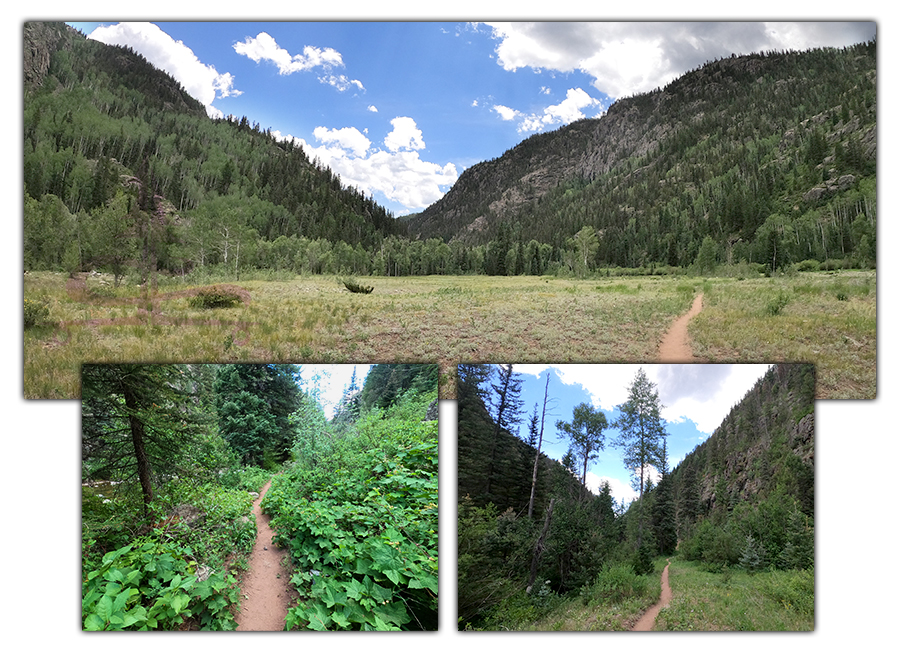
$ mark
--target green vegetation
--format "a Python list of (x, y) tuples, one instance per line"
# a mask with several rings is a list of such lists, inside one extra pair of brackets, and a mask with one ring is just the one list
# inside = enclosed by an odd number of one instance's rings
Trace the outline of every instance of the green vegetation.
[(813, 569), (750, 573), (737, 568), (728, 568), (719, 573), (712, 573), (703, 569), (699, 564), (674, 558), (669, 567), (669, 581), (673, 594), (673, 601), (659, 613), (655, 627), (656, 631), (812, 631), (815, 627), (815, 582)]
[(742, 279), (712, 278), (705, 280), (703, 310), (690, 322), (689, 331), (695, 356), (714, 362), (814, 362), (816, 366), (816, 395), (820, 398), (851, 399), (871, 399), (876, 397), (876, 293), (877, 277), (873, 271), (841, 271), (833, 273), (791, 273), (770, 279)]
[(437, 421), (421, 421), (427, 407), (437, 397), (435, 376), (429, 392), (406, 391), (386, 410), (376, 407), (364, 412), (357, 421), (334, 428), (319, 420), (320, 428), (306, 428), (294, 443), (295, 466), (275, 481), (261, 505), (273, 517), (271, 524), (278, 533), (275, 542), (289, 549), (296, 572), (291, 579), (300, 596), (299, 604), (288, 612), (286, 629), (437, 630), (438, 560)]
[[(458, 395), (458, 576), (459, 628), (477, 630), (628, 630), (660, 596), (660, 573), (670, 559), (669, 581), (675, 596), (663, 628), (675, 630), (812, 630), (814, 606), (814, 515), (813, 442), (814, 368), (810, 364), (774, 365), (731, 411), (712, 436), (669, 473), (665, 450), (665, 433), (654, 427), (653, 406), (658, 400), (655, 386), (639, 373), (629, 391), (629, 401), (616, 408), (626, 415), (630, 406), (645, 415), (647, 422), (631, 431), (623, 454), (633, 468), (650, 463), (662, 474), (657, 484), (644, 484), (642, 495), (627, 507), (616, 505), (606, 484), (597, 495), (584, 490), (582, 461), (570, 451), (559, 463), (539, 453), (531, 435), (526, 442), (511, 434), (509, 425), (496, 429), (497, 409), (504, 382), (491, 380), (498, 371), (493, 366), (460, 365)], [(571, 428), (586, 411), (580, 404), (571, 422), (560, 420), (558, 430), (583, 442), (587, 454), (603, 439), (602, 429)], [(534, 460), (538, 460), (532, 516), (528, 514)], [(644, 432), (643, 455), (636, 432)]]
[[(62, 273), (32, 272), (25, 276), (25, 298), (48, 306), (44, 323), (24, 331), (24, 395), (29, 398), (78, 398), (80, 363), (173, 362), (186, 358), (211, 362), (272, 361), (301, 358), (317, 362), (350, 362), (360, 358), (393, 359), (437, 363), (442, 367), (441, 398), (455, 397), (454, 369), (461, 358), (514, 356), (521, 362), (544, 362), (549, 348), (561, 362), (606, 362), (655, 358), (659, 342), (673, 320), (690, 306), (696, 289), (704, 290), (704, 309), (689, 326), (695, 356), (714, 362), (770, 362), (774, 360), (815, 360), (818, 368), (817, 397), (871, 398), (876, 392), (876, 276), (870, 271), (845, 271), (836, 273), (799, 273), (768, 279), (716, 278), (692, 279), (657, 276), (630, 276), (592, 280), (526, 277), (499, 279), (480, 276), (439, 276), (412, 278), (370, 278), (376, 290), (362, 299), (326, 277), (242, 281), (238, 285), (247, 298), (240, 307), (200, 312), (187, 303), (195, 286), (174, 278), (160, 280), (155, 294), (146, 295), (128, 279), (109, 296), (91, 293), (104, 288), (104, 275), (91, 275), (82, 280), (70, 280)], [(773, 287), (790, 295), (790, 301), (775, 318), (766, 311)]]
[[(292, 579), (303, 592), (300, 604), (289, 612), (286, 628), (435, 629), (437, 620), (437, 421), (422, 421), (427, 408), (437, 397), (437, 366), (375, 366), (362, 389), (374, 406), (358, 410), (360, 388), (350, 386), (333, 420), (325, 421), (315, 388), (300, 390), (296, 366), (242, 365), (86, 365), (83, 374), (82, 445), (82, 622), (85, 630), (234, 630), (241, 574), (257, 537), (251, 496), (275, 476), (265, 507), (298, 569)], [(237, 422), (242, 414), (254, 422), (252, 429)], [(309, 570), (326, 573), (315, 584)]]

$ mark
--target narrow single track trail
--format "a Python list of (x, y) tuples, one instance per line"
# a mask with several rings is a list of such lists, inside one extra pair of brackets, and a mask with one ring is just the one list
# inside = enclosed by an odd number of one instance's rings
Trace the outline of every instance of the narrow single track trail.
[(668, 581), (668, 576), (669, 564), (667, 559), (667, 564), (662, 573), (661, 582), (661, 593), (660, 600), (647, 611), (638, 621), (631, 630), (634, 631), (652, 631), (654, 627), (656, 618), (659, 612), (671, 602), (672, 594)]
[(271, 484), (271, 480), (261, 489), (259, 498), (254, 501), (253, 510), (257, 526), (257, 538), (249, 560), (249, 568), (243, 578), (241, 588), (241, 608), (236, 618), (238, 624), (237, 631), (280, 631), (284, 630), (286, 616), (291, 599), (290, 571), (282, 565), (287, 551), (272, 545), (272, 538), (274, 533), (269, 524), (269, 517), (262, 513), (260, 504)]
[(695, 362), (699, 360), (693, 354), (689, 342), (689, 337), (687, 332), (688, 322), (702, 310), (702, 293), (697, 295), (689, 311), (674, 321), (672, 325), (662, 339), (658, 354), (660, 362), (677, 363)]

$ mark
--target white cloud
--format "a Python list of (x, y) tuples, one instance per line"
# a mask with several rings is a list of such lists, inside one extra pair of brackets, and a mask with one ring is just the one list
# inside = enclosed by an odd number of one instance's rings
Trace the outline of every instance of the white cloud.
[(350, 78), (343, 74), (332, 74), (333, 68), (344, 68), (342, 55), (332, 47), (322, 48), (305, 45), (301, 54), (292, 55), (285, 49), (279, 46), (274, 38), (266, 32), (261, 32), (255, 37), (248, 37), (242, 42), (234, 43), (234, 49), (238, 54), (243, 55), (258, 63), (263, 61), (270, 62), (276, 65), (280, 74), (285, 75), (321, 68), (325, 73), (317, 78), (319, 82), (333, 87), (342, 92), (354, 87), (360, 90), (366, 90), (360, 80)]
[(234, 88), (233, 76), (229, 73), (219, 73), (213, 66), (202, 63), (188, 46), (173, 39), (156, 25), (146, 22), (125, 22), (97, 28), (90, 33), (89, 38), (110, 45), (128, 46), (140, 53), (153, 65), (175, 77), (190, 95), (205, 105), (208, 115), (212, 117), (222, 117), (222, 113), (213, 106), (214, 99), (243, 94)]
[(506, 106), (500, 105), (495, 105), (493, 109), (502, 119), (506, 121), (510, 121), (521, 115), (519, 112)]
[(368, 108), (368, 111), (375, 113), (379, 112), (378, 111), (378, 110), (374, 105), (370, 105)]
[[(743, 364), (728, 365), (714, 364), (669, 365), (665, 364), (612, 364), (590, 365), (575, 364), (553, 366), (563, 384), (580, 385), (590, 394), (593, 407), (611, 411), (628, 399), (628, 390), (639, 368), (643, 368), (650, 381), (656, 385), (663, 406), (662, 417), (671, 423), (691, 419), (702, 433), (711, 434), (735, 405), (739, 403), (756, 382), (768, 369), (769, 365)], [(516, 366), (514, 370), (536, 375), (548, 366)]]
[(302, 54), (291, 56), (288, 51), (279, 46), (273, 37), (267, 33), (261, 32), (255, 37), (247, 37), (244, 42), (234, 43), (234, 49), (238, 54), (246, 56), (255, 62), (268, 61), (274, 63), (278, 68), (280, 74), (285, 75), (297, 72), (310, 70), (317, 67), (343, 67), (342, 55), (332, 48), (321, 49), (313, 46), (305, 46)]
[(390, 121), (394, 129), (387, 136), (384, 142), (388, 149), (394, 152), (401, 150), (417, 150), (424, 149), (425, 145), (421, 130), (418, 129), (414, 120), (408, 117), (397, 117)]
[(371, 149), (371, 142), (355, 128), (329, 129), (322, 127), (316, 128), (314, 135), (321, 145), (316, 147), (300, 141), (306, 151), (339, 174), (344, 182), (370, 194), (380, 192), (388, 199), (398, 203), (409, 211), (423, 209), (438, 199), (458, 178), (456, 166), (449, 162), (443, 166), (423, 160), (417, 151), (426, 148), (422, 133), (412, 118), (398, 117), (391, 121), (393, 129), (383, 140), (387, 150)]
[(359, 80), (350, 80), (347, 76), (343, 75), (336, 76), (332, 74), (318, 78), (319, 82), (330, 85), (343, 92), (354, 86), (360, 90), (366, 90)]
[(523, 133), (539, 132), (548, 126), (567, 124), (585, 117), (584, 109), (594, 107), (600, 111), (604, 110), (602, 102), (592, 97), (581, 88), (574, 88), (567, 91), (565, 99), (558, 104), (546, 106), (541, 112), (527, 114), (503, 105), (494, 105), (493, 110), (505, 121), (519, 120), (518, 132)]
[(346, 128), (329, 130), (324, 127), (316, 127), (313, 133), (315, 138), (320, 142), (333, 149), (337, 149), (343, 157), (348, 150), (352, 155), (358, 157), (364, 157), (369, 149), (371, 142), (365, 135), (355, 128)]
[(522, 22), (488, 23), (498, 44), (496, 48), (497, 63), (508, 71), (526, 68), (564, 72), (580, 71), (594, 78), (593, 84), (597, 89), (614, 98), (645, 92), (665, 85), (681, 74), (714, 59), (772, 49), (805, 49), (820, 46), (844, 46), (871, 38), (875, 33), (875, 24), (871, 22), (764, 22), (626, 22), (556, 22), (536, 23)]

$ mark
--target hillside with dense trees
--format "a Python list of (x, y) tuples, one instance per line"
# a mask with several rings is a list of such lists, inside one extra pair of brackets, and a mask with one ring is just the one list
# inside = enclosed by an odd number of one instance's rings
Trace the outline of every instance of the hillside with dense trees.
[(721, 59), (687, 73), (663, 88), (616, 101), (601, 119), (583, 119), (549, 133), (533, 135), (501, 156), (468, 168), (445, 196), (408, 222), (414, 234), (485, 247), (497, 273), (531, 272), (542, 266), (540, 248), (546, 243), (569, 269), (596, 267), (688, 266), (695, 261), (706, 238), (717, 263), (765, 263), (774, 268), (805, 260), (846, 262), (870, 267), (875, 262), (876, 48), (875, 41), (844, 49), (817, 49), (805, 52), (774, 52)]
[[(798, 572), (804, 591), (814, 565), (814, 368), (810, 365), (774, 365), (729, 413), (715, 433), (669, 472), (664, 423), (659, 419), (655, 386), (639, 373), (612, 423), (592, 415), (588, 404), (576, 407), (571, 419), (557, 421), (556, 428), (572, 443), (562, 462), (549, 459), (539, 450), (538, 405), (532, 413), (527, 443), (511, 433), (509, 425), (523, 423), (524, 411), (516, 409), (516, 377), (501, 366), (460, 365), (458, 389), (458, 578), (461, 627), (492, 629), (514, 626), (523, 630), (573, 604), (602, 606), (616, 600), (636, 604), (605, 628), (621, 629), (624, 616), (633, 620), (656, 599), (646, 599), (658, 558), (665, 556), (696, 563), (707, 572)], [(597, 495), (584, 487), (584, 469), (592, 448), (602, 444), (606, 427), (620, 431), (613, 442), (630, 468), (652, 467), (662, 474), (656, 485), (639, 475), (641, 494), (627, 508), (617, 504), (604, 484)], [(528, 514), (532, 481), (536, 478), (533, 514)]]
[(453, 188), (424, 212), (399, 219), (293, 144), (246, 117), (211, 119), (171, 76), (158, 70), (131, 49), (95, 43), (61, 22), (24, 24), (24, 264), (25, 270), (104, 271), (144, 278), (152, 271), (201, 279), (210, 274), (236, 279), (253, 271), (401, 276), (433, 274), (586, 275), (615, 267), (646, 272), (743, 263), (766, 273), (796, 264), (809, 268), (874, 267), (876, 240), (876, 42), (847, 48), (748, 55), (710, 62), (657, 90), (616, 101), (602, 118), (581, 120), (548, 133), (533, 135), (499, 157), (466, 170)]

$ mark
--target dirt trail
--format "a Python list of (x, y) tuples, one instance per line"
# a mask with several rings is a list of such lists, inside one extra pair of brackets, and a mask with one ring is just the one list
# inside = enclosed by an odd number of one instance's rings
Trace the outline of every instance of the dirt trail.
[(282, 564), (286, 554), (286, 550), (273, 546), (272, 539), (274, 532), (269, 525), (269, 517), (263, 514), (260, 508), (260, 504), (271, 484), (271, 480), (261, 489), (259, 498), (254, 502), (253, 513), (256, 518), (257, 530), (257, 538), (249, 560), (249, 568), (243, 578), (241, 589), (241, 609), (236, 618), (238, 624), (237, 631), (280, 631), (284, 629), (286, 615), (291, 599), (290, 572)]
[(656, 618), (661, 609), (668, 605), (672, 599), (672, 595), (668, 580), (668, 574), (669, 564), (667, 559), (667, 564), (662, 573), (661, 582), (662, 587), (660, 600), (647, 611), (633, 627), (631, 631), (652, 631), (655, 624)]
[(692, 353), (687, 332), (688, 322), (702, 310), (702, 292), (695, 299), (690, 310), (675, 321), (664, 336), (660, 344), (658, 356), (661, 362), (677, 363), (682, 362), (693, 362), (698, 360)]

